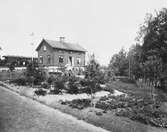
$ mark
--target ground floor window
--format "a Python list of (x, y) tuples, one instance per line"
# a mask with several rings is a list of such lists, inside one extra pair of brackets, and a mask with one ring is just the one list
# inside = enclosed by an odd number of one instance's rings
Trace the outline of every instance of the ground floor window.
[(81, 58), (77, 58), (77, 64), (80, 65), (81, 63)]
[(63, 63), (64, 61), (64, 57), (63, 56), (59, 56), (59, 63)]
[(51, 56), (49, 55), (47, 56), (48, 64), (52, 63), (51, 62)]
[(41, 63), (42, 65), (43, 61), (43, 56), (40, 56), (39, 59), (39, 63)]

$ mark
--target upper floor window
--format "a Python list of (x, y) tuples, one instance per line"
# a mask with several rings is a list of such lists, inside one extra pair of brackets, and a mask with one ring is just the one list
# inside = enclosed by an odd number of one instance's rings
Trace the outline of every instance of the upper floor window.
[(59, 56), (59, 63), (63, 63), (64, 61), (64, 60), (63, 56)]
[(48, 64), (52, 63), (51, 62), (51, 56), (49, 54), (47, 57)]
[(41, 63), (42, 65), (43, 61), (43, 57), (41, 55), (39, 58), (39, 63)]
[(81, 64), (81, 58), (77, 58), (77, 63), (78, 65)]
[(47, 50), (46, 45), (43, 46), (43, 47), (44, 52), (45, 51)]

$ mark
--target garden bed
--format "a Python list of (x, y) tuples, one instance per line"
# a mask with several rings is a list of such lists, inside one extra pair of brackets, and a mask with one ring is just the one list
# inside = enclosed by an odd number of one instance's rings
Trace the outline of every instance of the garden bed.
[[(11, 90), (15, 91), (19, 91), (22, 95), (29, 97), (47, 105), (56, 109), (62, 110), (61, 111), (72, 115), (80, 119), (84, 120), (97, 126), (99, 126), (111, 131), (116, 132), (127, 132), (131, 131), (138, 132), (144, 132), (148, 131), (153, 132), (157, 132), (166, 131), (165, 129), (157, 128), (142, 124), (131, 120), (122, 116), (114, 116), (117, 111), (117, 109), (107, 110), (102, 109), (97, 107), (95, 108), (90, 107), (90, 98), (81, 98), (83, 96), (79, 95), (77, 99), (75, 94), (70, 96), (75, 97), (68, 100), (67, 99), (69, 95), (67, 94), (61, 95), (52, 95), (40, 96), (36, 96), (34, 97), (33, 89), (31, 87), (27, 87), (11, 85), (7, 84)], [(116, 94), (119, 98), (121, 92), (116, 91), (114, 93), (109, 95), (109, 97), (116, 98), (112, 95)], [(103, 98), (97, 96), (100, 100), (101, 101), (107, 99), (108, 93), (107, 95), (103, 94)], [(66, 105), (62, 104), (63, 101), (68, 102)], [(87, 97), (91, 97), (87, 95), (86, 93)]]

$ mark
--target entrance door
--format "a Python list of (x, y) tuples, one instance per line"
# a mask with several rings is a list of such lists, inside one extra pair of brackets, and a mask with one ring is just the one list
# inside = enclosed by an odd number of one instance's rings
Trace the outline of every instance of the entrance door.
[(68, 64), (69, 62), (70, 66), (74, 66), (74, 57), (71, 56), (70, 55), (68, 60), (69, 60)]

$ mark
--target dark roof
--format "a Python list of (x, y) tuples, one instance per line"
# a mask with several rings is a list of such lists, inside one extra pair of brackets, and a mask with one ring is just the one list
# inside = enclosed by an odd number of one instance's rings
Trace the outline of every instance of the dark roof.
[(53, 48), (62, 49), (74, 51), (77, 51), (86, 52), (86, 50), (84, 48), (77, 44), (73, 44), (62, 41), (55, 41), (51, 40), (43, 39), (41, 43), (39, 45), (36, 50), (37, 50), (41, 47), (40, 46), (44, 40), (47, 44), (48, 44)]
[[(8, 57), (13, 58), (32, 58), (32, 57), (25, 56), (13, 55), (5, 55), (2, 57), (6, 57), (10, 58)], [(37, 58), (38, 57), (33, 57), (33, 58)]]

